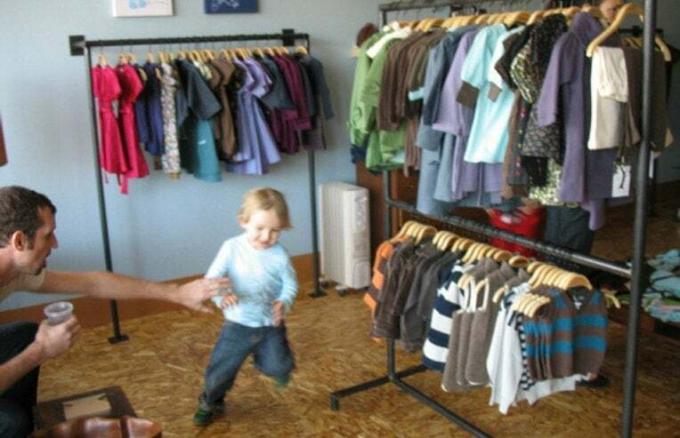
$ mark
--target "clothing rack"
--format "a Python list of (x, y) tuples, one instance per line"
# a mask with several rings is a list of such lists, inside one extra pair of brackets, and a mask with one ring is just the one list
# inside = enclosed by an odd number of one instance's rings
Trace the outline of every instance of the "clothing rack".
[[(217, 42), (242, 42), (281, 40), (284, 46), (290, 47), (295, 45), (297, 41), (302, 41), (308, 52), (311, 47), (309, 33), (296, 33), (294, 29), (283, 29), (281, 33), (261, 34), (244, 34), (157, 38), (111, 39), (107, 40), (88, 40), (82, 35), (69, 35), (70, 56), (84, 56), (85, 62), (91, 119), (93, 148), (95, 153), (95, 164), (97, 183), (98, 205), (99, 210), (106, 268), (109, 273), (113, 271), (106, 207), (106, 201), (103, 186), (103, 177), (99, 162), (98, 122), (92, 86), (91, 71), (93, 64), (91, 49), (116, 46), (126, 47), (135, 46), (146, 46), (168, 44), (195, 44)], [(313, 148), (308, 148), (309, 191), (310, 198), (314, 288), (309, 295), (313, 297), (320, 297), (326, 295), (321, 286), (319, 274), (320, 270), (318, 236), (315, 164), (315, 152)], [(127, 340), (129, 336), (121, 334), (117, 302), (111, 299), (110, 304), (111, 317), (113, 328), (113, 336), (108, 339), (112, 344)]]
[[(386, 236), (392, 235), (391, 209), (395, 208), (442, 222), (488, 237), (497, 237), (577, 264), (602, 270), (630, 280), (632, 284), (628, 318), (624, 384), (624, 396), (621, 429), (621, 436), (627, 438), (632, 436), (634, 416), (641, 299), (647, 283), (644, 266), (645, 234), (646, 230), (651, 129), (651, 82), (653, 75), (654, 34), (656, 27), (656, 0), (645, 0), (644, 9), (645, 16), (643, 37), (642, 136), (639, 152), (636, 194), (632, 269), (603, 259), (574, 252), (475, 222), (455, 216), (435, 217), (418, 213), (415, 206), (390, 198), (390, 175), (388, 171), (383, 172), (383, 189), (387, 208), (385, 214)], [(413, 386), (404, 382), (402, 378), (427, 370), (423, 364), (400, 371), (396, 371), (395, 339), (387, 339), (387, 375), (376, 379), (334, 392), (330, 396), (331, 410), (339, 410), (339, 399), (388, 383), (392, 383), (473, 435), (481, 437), (491, 436), (461, 416), (443, 406)], [(430, 8), (432, 5), (420, 5), (413, 8)], [(456, 4), (471, 3), (466, 1), (452, 2)]]

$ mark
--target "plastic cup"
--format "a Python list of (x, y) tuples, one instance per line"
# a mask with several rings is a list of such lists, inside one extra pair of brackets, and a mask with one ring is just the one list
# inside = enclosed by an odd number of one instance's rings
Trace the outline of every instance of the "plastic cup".
[(49, 325), (57, 325), (65, 321), (72, 315), (73, 309), (73, 304), (64, 300), (59, 302), (55, 302), (50, 304), (44, 308), (44, 312), (48, 319)]

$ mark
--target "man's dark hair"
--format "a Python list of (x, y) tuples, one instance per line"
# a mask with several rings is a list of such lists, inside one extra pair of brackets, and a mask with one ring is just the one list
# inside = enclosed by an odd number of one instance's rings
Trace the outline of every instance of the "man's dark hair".
[(0, 247), (5, 247), (13, 233), (17, 231), (22, 231), (32, 242), (36, 232), (43, 224), (39, 216), (39, 209), (48, 207), (54, 215), (56, 212), (56, 208), (48, 198), (44, 195), (29, 189), (18, 186), (8, 186), (4, 187), (0, 187)]

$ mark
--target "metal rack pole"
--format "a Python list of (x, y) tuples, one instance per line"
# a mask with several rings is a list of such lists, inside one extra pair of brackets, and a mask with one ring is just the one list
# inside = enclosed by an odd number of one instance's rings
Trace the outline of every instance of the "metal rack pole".
[[(402, 390), (437, 412), (463, 429), (478, 437), (489, 437), (489, 435), (469, 422), (465, 419), (432, 399), (413, 386), (403, 382), (402, 378), (427, 370), (425, 366), (419, 365), (397, 372), (396, 365), (395, 338), (388, 338), (386, 343), (387, 353), (386, 362), (387, 375), (349, 388), (333, 392), (330, 397), (330, 406), (332, 410), (339, 410), (339, 399), (389, 383), (393, 383)], [(390, 193), (390, 171), (383, 171), (383, 187), (385, 199), (387, 206), (385, 214), (385, 225), (387, 235), (391, 234), (391, 218), (393, 203)]]
[[(84, 56), (85, 60), (91, 118), (90, 122), (95, 155), (95, 169), (97, 180), (97, 195), (106, 268), (109, 273), (113, 271), (107, 215), (105, 194), (103, 186), (103, 177), (100, 166), (99, 141), (96, 106), (92, 89), (91, 69), (92, 65), (92, 48), (97, 47), (128, 46), (220, 42), (245, 41), (282, 40), (284, 46), (293, 46), (297, 40), (303, 40), (308, 51), (311, 47), (309, 33), (297, 33), (292, 29), (284, 29), (281, 33), (263, 34), (246, 34), (203, 36), (160, 38), (145, 38), (97, 40), (88, 40), (82, 35), (69, 35), (69, 47), (71, 56)], [(308, 152), (309, 169), (310, 205), (312, 213), (312, 230), (313, 270), (315, 289), (311, 295), (316, 297), (326, 295), (320, 285), (320, 271), (316, 206), (316, 196), (315, 157), (314, 152), (311, 148)], [(128, 340), (128, 336), (121, 333), (117, 302), (111, 299), (110, 305), (111, 317), (114, 335), (108, 339), (112, 343)]]
[(642, 95), (642, 140), (639, 151), (634, 232), (632, 286), (631, 290), (627, 331), (627, 341), (624, 383), (624, 393), (621, 436), (628, 438), (632, 435), (634, 418), (635, 396), (637, 375), (637, 356), (639, 336), (640, 312), (642, 293), (646, 288), (647, 279), (644, 275), (646, 227), (648, 211), (647, 206), (648, 194), (652, 104), (651, 99), (651, 83), (653, 75), (654, 36), (656, 27), (656, 0), (645, 0), (644, 10), (645, 14), (643, 41), (643, 72)]
[[(99, 143), (98, 138), (96, 105), (92, 91), (92, 81), (90, 72), (92, 67), (92, 57), (91, 50), (85, 46), (85, 59), (87, 83), (90, 97), (88, 102), (91, 116), (91, 130), (93, 141), (97, 187), (98, 205), (106, 269), (110, 272), (113, 272), (108, 226), (106, 211), (106, 203), (103, 186), (100, 164)], [(111, 318), (113, 329), (113, 336), (108, 338), (109, 342), (113, 344), (128, 340), (128, 336), (121, 334), (117, 302), (114, 300), (110, 300), (110, 306)]]

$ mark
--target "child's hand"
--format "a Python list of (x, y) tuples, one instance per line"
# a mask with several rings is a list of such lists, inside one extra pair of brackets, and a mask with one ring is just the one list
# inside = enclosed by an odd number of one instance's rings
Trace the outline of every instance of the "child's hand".
[(220, 306), (223, 310), (237, 303), (238, 301), (238, 296), (234, 294), (228, 293), (230, 294), (223, 295), (221, 301)]
[(278, 300), (273, 302), (273, 320), (274, 326), (278, 326), (283, 322), (284, 312), (285, 311), (283, 302)]

